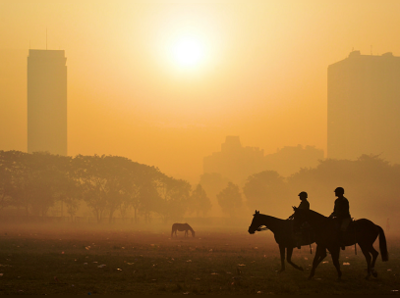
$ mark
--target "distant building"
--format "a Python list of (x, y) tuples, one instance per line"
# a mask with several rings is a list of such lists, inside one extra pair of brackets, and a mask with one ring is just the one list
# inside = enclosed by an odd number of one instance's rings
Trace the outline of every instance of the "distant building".
[(400, 163), (400, 57), (394, 57), (391, 52), (380, 56), (368, 55), (361, 55), (359, 51), (354, 51), (345, 59), (333, 64), (328, 67), (328, 100), (327, 115), (328, 119), (327, 128), (327, 157), (330, 158), (355, 160), (363, 154), (379, 155), (386, 160), (391, 162)]
[(212, 153), (212, 156), (204, 157), (203, 166), (204, 173), (218, 173), (236, 183), (243, 183), (249, 175), (262, 171), (264, 167), (264, 151), (255, 147), (243, 147), (238, 136), (227, 136), (225, 142), (221, 146), (221, 151)]
[(324, 153), (322, 149), (317, 149), (311, 146), (307, 146), (304, 148), (300, 145), (293, 147), (287, 146), (272, 154), (264, 155), (264, 151), (256, 147), (243, 147), (238, 136), (227, 136), (225, 142), (221, 146), (221, 151), (212, 153), (212, 155), (205, 157), (203, 162), (204, 168), (204, 174), (208, 174), (215, 173), (220, 174), (223, 178), (227, 178), (231, 181), (240, 185), (244, 184), (249, 176), (263, 171), (270, 170), (276, 171), (283, 176), (288, 176), (298, 171), (302, 168), (313, 167), (317, 167), (319, 160), (324, 160)]
[(63, 50), (29, 50), (28, 63), (27, 87), (28, 107), (28, 153), (46, 151), (52, 154), (67, 155), (67, 71), (65, 54)]

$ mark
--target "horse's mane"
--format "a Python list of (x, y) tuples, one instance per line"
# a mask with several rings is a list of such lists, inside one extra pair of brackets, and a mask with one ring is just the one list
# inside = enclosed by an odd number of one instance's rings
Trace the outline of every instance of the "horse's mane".
[(296, 212), (302, 212), (311, 214), (311, 216), (327, 219), (328, 217), (325, 216), (313, 210), (309, 209), (297, 209)]
[(254, 215), (259, 215), (270, 218), (270, 219), (278, 221), (286, 221), (286, 219), (283, 219), (268, 215), (259, 213)]

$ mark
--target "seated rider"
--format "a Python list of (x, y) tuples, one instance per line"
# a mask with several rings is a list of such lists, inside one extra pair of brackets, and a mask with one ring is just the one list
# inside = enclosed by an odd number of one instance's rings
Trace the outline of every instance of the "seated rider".
[[(304, 223), (298, 232), (294, 233), (293, 237), (294, 237), (297, 248), (300, 249), (301, 247), (301, 241), (305, 233), (309, 239), (309, 225), (306, 223)], [(309, 210), (310, 208), (310, 204), (307, 200), (308, 196), (307, 192), (303, 191), (298, 194), (298, 195), (301, 201), (301, 202), (297, 208), (300, 209), (304, 209)], [(293, 219), (294, 214), (289, 217), (289, 219)]]
[(307, 199), (308, 197), (308, 196), (307, 192), (302, 191), (302, 192), (298, 193), (300, 194), (298, 195), (301, 201), (300, 206), (299, 204), (298, 209), (305, 209), (309, 210), (310, 208), (310, 204)]
[(334, 205), (334, 209), (332, 213), (329, 217), (330, 218), (335, 218), (339, 220), (340, 231), (339, 232), (339, 242), (342, 250), (345, 250), (344, 236), (348, 226), (351, 222), (351, 218), (349, 210), (349, 201), (344, 196), (344, 189), (341, 187), (337, 187), (334, 191), (337, 198), (335, 201)]
[[(307, 199), (308, 197), (308, 196), (307, 192), (303, 191), (298, 194), (298, 195), (301, 202), (297, 208), (298, 209), (305, 209), (309, 210), (310, 208), (310, 204)], [(293, 213), (288, 219), (293, 219), (294, 215)]]

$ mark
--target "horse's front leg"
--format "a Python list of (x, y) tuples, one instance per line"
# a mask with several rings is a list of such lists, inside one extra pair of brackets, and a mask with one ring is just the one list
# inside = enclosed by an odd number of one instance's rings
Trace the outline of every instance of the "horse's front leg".
[(281, 261), (281, 267), (280, 271), (277, 271), (280, 273), (284, 271), (285, 271), (285, 246), (281, 244), (279, 244), (280, 255)]
[(333, 263), (337, 271), (338, 276), (338, 280), (341, 280), (342, 273), (340, 269), (339, 257), (340, 253), (340, 247), (338, 246), (339, 247), (335, 247), (329, 250), (330, 251)]
[(316, 269), (319, 264), (326, 256), (326, 248), (319, 245), (317, 245), (317, 247), (314, 259), (313, 260), (312, 268), (308, 279), (310, 279), (314, 276), (315, 272)]
[(291, 261), (291, 259), (293, 251), (293, 247), (287, 247), (287, 258), (286, 258), (288, 263), (290, 264), (295, 268), (299, 270), (304, 271), (304, 269), (302, 267), (295, 264)]

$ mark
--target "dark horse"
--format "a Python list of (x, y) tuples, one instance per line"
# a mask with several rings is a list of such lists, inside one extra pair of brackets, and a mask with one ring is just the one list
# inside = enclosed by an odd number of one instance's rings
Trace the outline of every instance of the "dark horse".
[[(331, 254), (332, 260), (338, 274), (338, 279), (340, 279), (342, 274), (340, 269), (339, 260), (340, 249), (339, 236), (339, 225), (338, 220), (326, 217), (314, 211), (310, 210), (299, 209), (294, 207), (295, 212), (294, 217), (295, 228), (302, 224), (303, 222), (307, 222), (315, 230), (315, 240), (317, 244), (317, 248), (309, 278), (313, 277), (317, 266), (326, 256), (326, 248)], [(382, 261), (388, 261), (388, 254), (385, 235), (383, 229), (368, 219), (361, 219), (351, 222), (344, 236), (344, 245), (349, 246), (356, 244), (359, 245), (366, 259), (367, 265), (367, 273), (366, 280), (372, 275), (377, 278), (377, 273), (374, 268), (377, 257), (380, 254), (374, 249), (373, 245), (379, 234), (379, 248), (381, 253)]]
[(195, 232), (189, 224), (185, 223), (174, 223), (172, 226), (171, 237), (172, 239), (174, 232), (176, 237), (177, 237), (177, 231), (185, 231), (185, 236), (188, 236), (188, 231), (191, 231), (193, 237), (195, 237)]
[[(297, 269), (303, 271), (302, 267), (295, 264), (291, 261), (292, 254), (293, 252), (293, 248), (297, 246), (295, 243), (293, 232), (293, 220), (288, 220), (280, 219), (270, 216), (258, 213), (260, 211), (255, 211), (252, 222), (248, 230), (249, 234), (253, 234), (257, 231), (261, 231), (263, 226), (265, 226), (274, 233), (274, 237), (279, 246), (281, 261), (281, 268), (279, 272), (285, 271), (285, 249), (287, 253), (287, 262)], [(301, 245), (311, 245), (314, 241), (311, 236), (309, 241), (301, 241)]]

